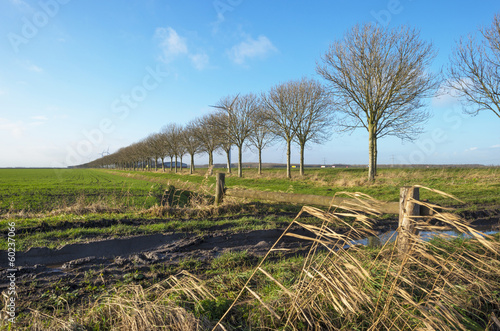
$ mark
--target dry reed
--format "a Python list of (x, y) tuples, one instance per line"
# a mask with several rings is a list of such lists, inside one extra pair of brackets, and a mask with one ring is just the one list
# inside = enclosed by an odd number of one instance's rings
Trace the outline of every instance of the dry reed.
[[(239, 294), (233, 306), (247, 290), (267, 309), (269, 324), (291, 329), (324, 330), (356, 329), (375, 330), (383, 329), (408, 330), (426, 329), (431, 330), (455, 330), (484, 329), (485, 325), (500, 327), (497, 317), (500, 306), (499, 286), (500, 280), (499, 243), (488, 236), (475, 230), (462, 219), (429, 203), (414, 201), (431, 209), (435, 214), (431, 217), (415, 219), (417, 231), (433, 231), (451, 229), (472, 239), (466, 241), (434, 240), (427, 242), (417, 233), (410, 233), (410, 248), (403, 252), (397, 252), (398, 242), (385, 244), (375, 257), (369, 256), (373, 252), (355, 245), (356, 240), (370, 235), (379, 202), (363, 194), (346, 193), (358, 203), (347, 206), (332, 206), (333, 210), (328, 212), (315, 208), (305, 206), (282, 235), (311, 240), (312, 245), (305, 259), (300, 276), (293, 286), (278, 285), (282, 290), (282, 299), (275, 301), (287, 308), (282, 316), (276, 315), (277, 307), (261, 300), (258, 289), (249, 288), (250, 281), (258, 273), (262, 273), (274, 283), (279, 282), (263, 269), (263, 263), (282, 237), (277, 242), (257, 267)], [(299, 222), (299, 217), (307, 213), (323, 221), (322, 226), (312, 226)], [(289, 230), (294, 223), (312, 232), (314, 236), (297, 235)], [(330, 229), (329, 225), (341, 223), (349, 229), (346, 233), (338, 233)], [(448, 197), (452, 197), (443, 192), (420, 187)], [(232, 306), (217, 324), (222, 324)]]

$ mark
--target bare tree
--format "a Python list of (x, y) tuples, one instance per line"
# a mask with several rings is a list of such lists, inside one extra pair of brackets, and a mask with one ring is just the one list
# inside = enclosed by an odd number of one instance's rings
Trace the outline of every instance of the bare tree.
[(201, 146), (200, 141), (196, 137), (195, 131), (197, 130), (196, 125), (193, 121), (188, 123), (183, 132), (183, 143), (185, 147), (187, 152), (190, 156), (190, 174), (194, 174), (193, 173), (195, 169), (194, 162), (194, 155), (200, 152)]
[(213, 153), (220, 145), (220, 137), (217, 128), (218, 128), (217, 121), (214, 114), (208, 114), (194, 121), (196, 129), (194, 132), (196, 137), (200, 143), (201, 149), (209, 155), (209, 159), (208, 166), (209, 168), (213, 166)]
[(289, 82), (285, 83), (282, 83), (273, 87), (266, 93), (262, 94), (262, 103), (265, 110), (266, 117), (271, 126), (269, 127), (275, 135), (284, 139), (287, 147), (287, 178), (291, 178), (291, 167), (290, 163), (291, 153), (291, 143), (295, 136), (294, 126), (295, 128), (298, 113), (297, 111), (297, 85), (293, 82)]
[(302, 78), (301, 80), (293, 83), (296, 89), (297, 107), (295, 111), (297, 112), (296, 120), (294, 124), (295, 139), (300, 148), (300, 174), (304, 176), (304, 154), (306, 143), (310, 142), (315, 143), (321, 143), (327, 140), (331, 137), (334, 114), (329, 100), (327, 91), (317, 80)]
[(276, 140), (276, 136), (270, 128), (271, 126), (270, 122), (262, 108), (262, 105), (259, 105), (258, 110), (254, 113), (253, 120), (253, 131), (248, 138), (249, 141), (248, 144), (256, 148), (258, 153), (258, 174), (261, 175), (262, 173), (262, 150), (272, 144)]
[(215, 107), (226, 114), (227, 116), (218, 118), (228, 121), (226, 122), (228, 123), (220, 125), (227, 127), (227, 134), (232, 142), (238, 149), (238, 177), (242, 177), (242, 152), (245, 142), (251, 134), (253, 130), (253, 115), (257, 109), (258, 103), (257, 97), (253, 94), (248, 94), (242, 96), (238, 95), (234, 96), (228, 96), (220, 100)]
[(161, 134), (159, 133), (154, 133), (147, 137), (145, 141), (148, 145), (149, 150), (150, 149), (152, 154), (154, 158), (154, 170), (157, 171), (157, 162), (159, 158), (161, 158), (163, 164), (163, 160), (165, 156), (164, 153), (163, 138)]
[(226, 154), (227, 168), (227, 173), (231, 173), (231, 149), (233, 145), (233, 141), (230, 136), (228, 127), (229, 117), (227, 113), (223, 112), (219, 112), (214, 114), (213, 115), (217, 127), (215, 130), (219, 138), (220, 145), (220, 149)]
[(500, 117), (500, 14), (496, 14), (494, 18), (491, 26), (480, 30), (482, 39), (479, 39), (477, 35), (470, 35), (465, 38), (461, 38), (457, 43), (456, 47), (450, 58), (451, 65), (448, 68), (448, 80), (447, 85), (457, 91), (459, 95), (464, 102), (464, 108), (465, 112), (476, 116), (480, 110), (491, 110), (496, 116)]
[(342, 39), (333, 43), (322, 58), (322, 64), (317, 64), (317, 72), (329, 81), (335, 107), (346, 116), (339, 123), (346, 131), (362, 127), (368, 131), (369, 141), (369, 180), (375, 181), (377, 165), (377, 140), (385, 136), (392, 135), (405, 140), (414, 140), (423, 130), (420, 125), (428, 119), (429, 113), (425, 111), (423, 99), (433, 96), (439, 85), (438, 77), (429, 71), (430, 64), (436, 54), (432, 44), (421, 40), (418, 31), (404, 26), (392, 29), (386, 29), (373, 24), (356, 26), (346, 33)]
[(165, 126), (164, 126), (161, 132), (162, 133), (163, 141), (164, 146), (166, 155), (168, 155), (170, 159), (169, 170), (171, 171), (173, 170), (173, 166), (172, 166), (174, 158), (176, 156), (175, 141), (177, 138), (178, 129), (178, 125), (174, 123), (171, 123)]
[(180, 172), (182, 173), (183, 164), (182, 159), (183, 161), (183, 156), (187, 154), (188, 153), (187, 148), (185, 141), (185, 128), (181, 126), (179, 126), (179, 130), (178, 132), (176, 146), (176, 150), (178, 154), (180, 163)]

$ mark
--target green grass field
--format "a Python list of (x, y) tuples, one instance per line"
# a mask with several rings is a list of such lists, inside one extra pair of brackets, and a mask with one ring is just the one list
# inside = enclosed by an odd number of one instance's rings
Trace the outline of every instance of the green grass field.
[[(226, 187), (238, 187), (266, 191), (283, 192), (332, 196), (336, 193), (341, 191), (366, 193), (377, 199), (384, 201), (398, 201), (400, 186), (420, 185), (443, 191), (456, 197), (466, 203), (465, 208), (480, 205), (500, 205), (500, 168), (496, 167), (490, 168), (417, 168), (411, 169), (389, 168), (379, 169), (376, 181), (372, 183), (367, 181), (367, 170), (362, 168), (307, 169), (304, 177), (300, 177), (297, 170), (293, 171), (291, 180), (285, 178), (285, 169), (265, 169), (262, 175), (257, 175), (256, 169), (244, 169), (243, 178), (238, 178), (235, 173), (226, 176)], [(133, 172), (118, 170), (112, 172), (122, 174), (132, 173), (144, 179), (151, 178), (156, 180), (161, 179), (175, 181), (184, 181), (199, 185), (203, 184), (212, 186), (216, 183), (214, 176), (205, 178), (206, 169), (198, 169), (194, 175), (188, 175), (184, 168), (184, 173), (158, 172)], [(422, 190), (421, 199), (428, 199), (437, 203), (449, 204), (453, 202), (433, 193)], [(224, 173), (225, 169), (214, 169), (214, 173), (220, 171)]]
[(90, 169), (0, 169), (0, 214), (10, 211), (43, 212), (73, 205), (78, 202), (82, 204), (101, 202), (109, 206), (126, 206), (142, 208), (148, 208), (160, 202), (163, 192), (162, 185), (141, 180), (113, 175), (102, 171)]
[[(214, 192), (215, 176), (206, 176), (206, 169), (199, 169), (195, 174), (164, 172), (82, 169), (1, 169), (0, 174), (0, 217), (0, 230), (5, 231), (9, 219), (15, 218), (18, 234), (18, 248), (23, 250), (33, 247), (47, 246), (53, 248), (66, 244), (80, 242), (92, 239), (173, 231), (205, 232), (213, 226), (227, 226), (233, 229), (264, 229), (277, 223), (285, 224), (288, 218), (279, 216), (266, 218), (267, 213), (279, 215), (284, 212), (298, 212), (300, 206), (290, 206), (266, 202), (256, 205), (235, 202), (220, 209), (214, 208), (211, 196)], [(470, 169), (450, 168), (446, 169), (380, 169), (376, 183), (366, 182), (366, 169), (308, 169), (305, 177), (300, 177), (296, 171), (292, 180), (286, 179), (284, 169), (266, 169), (260, 177), (254, 169), (245, 169), (243, 178), (238, 178), (233, 174), (226, 177), (226, 186), (262, 190), (331, 196), (340, 191), (362, 192), (384, 201), (398, 201), (400, 186), (418, 184), (447, 192), (462, 200), (464, 204), (421, 189), (421, 198), (445, 205), (454, 205), (460, 210), (498, 209), (500, 205), (500, 168), (480, 168)], [(165, 194), (165, 188), (173, 186), (177, 188), (174, 193)], [(202, 192), (189, 201), (190, 192), (184, 190)], [(124, 224), (121, 219), (135, 220), (133, 224)], [(99, 225), (102, 220), (113, 223), (103, 227)], [(223, 218), (206, 221), (214, 216)], [(84, 223), (96, 225), (81, 227)], [(69, 224), (81, 224), (73, 228)], [(162, 203), (170, 208), (159, 207)], [(6, 248), (3, 242), (0, 249)], [(46, 228), (40, 229), (42, 223)]]

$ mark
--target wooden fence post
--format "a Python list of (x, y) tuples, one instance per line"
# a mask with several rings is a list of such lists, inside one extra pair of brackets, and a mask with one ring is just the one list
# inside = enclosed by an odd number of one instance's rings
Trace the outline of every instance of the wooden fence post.
[(411, 244), (410, 239), (411, 235), (415, 233), (415, 228), (416, 216), (420, 216), (420, 205), (409, 200), (419, 200), (419, 187), (413, 187), (405, 186), (400, 189), (400, 201), (399, 222), (398, 245), (398, 251), (400, 256), (402, 256), (408, 252)]
[(218, 206), (223, 201), (225, 182), (225, 173), (220, 172), (216, 174), (215, 201), (215, 206)]

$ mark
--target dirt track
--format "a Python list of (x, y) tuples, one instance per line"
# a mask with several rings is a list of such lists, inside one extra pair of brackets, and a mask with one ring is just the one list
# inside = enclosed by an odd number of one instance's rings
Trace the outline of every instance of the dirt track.
[[(133, 270), (146, 269), (152, 264), (161, 263), (174, 264), (187, 258), (194, 258), (200, 261), (208, 261), (228, 251), (248, 251), (249, 255), (260, 256), (264, 255), (281, 235), (284, 229), (273, 229), (269, 230), (258, 230), (238, 233), (216, 232), (206, 235), (194, 235), (187, 233), (165, 234), (159, 234), (107, 240), (67, 245), (60, 249), (32, 248), (25, 252), (18, 252), (16, 258), (18, 269), (16, 276), (20, 280), (44, 282), (53, 282), (60, 278), (77, 277), (86, 271), (92, 269), (119, 275)], [(285, 236), (277, 246), (281, 251), (286, 250), (291, 253), (295, 253), (305, 250), (309, 242)], [(1, 265), (4, 271), (0, 272), (1, 281), (8, 279), (5, 276), (7, 265)], [(293, 232), (305, 235), (309, 235), (305, 229), (297, 228)], [(0, 284), (0, 289), (8, 284)]]
[[(59, 249), (32, 248), (25, 252), (16, 252), (16, 263), (18, 267), (16, 275), (19, 296), (33, 300), (41, 299), (49, 289), (65, 288), (69, 291), (77, 291), (79, 297), (84, 297), (100, 286), (107, 287), (115, 282), (126, 281), (130, 275), (140, 275), (141, 279), (149, 281), (166, 277), (160, 269), (180, 266), (182, 262), (191, 259), (205, 266), (213, 259), (228, 251), (248, 251), (247, 257), (255, 262), (257, 257), (264, 256), (283, 233), (284, 228), (239, 232), (235, 232), (228, 228), (214, 227), (209, 233), (200, 235), (187, 232), (147, 235), (115, 239), (111, 239), (67, 245)], [(271, 253), (270, 258), (277, 254), (294, 255), (308, 252), (310, 241), (284, 236), (276, 247), (277, 253)], [(498, 224), (498, 214), (490, 214), (483, 218), (475, 218), (474, 225), (479, 226)], [(5, 290), (8, 285), (6, 259), (2, 259), (0, 267), (0, 290)], [(397, 219), (383, 221), (373, 229), (380, 232), (397, 228)], [(291, 232), (307, 236), (313, 236), (301, 227), (294, 227)], [(94, 224), (85, 224), (85, 226), (102, 226), (99, 221)], [(5, 256), (6, 252), (0, 250), (0, 255)], [(470, 218), (479, 215), (473, 214)], [(341, 228), (336, 230), (342, 232)]]
[[(71, 261), (87, 258), (91, 259), (110, 260), (119, 257), (124, 258), (136, 254), (155, 256), (154, 260), (174, 260), (188, 253), (195, 253), (202, 256), (214, 257), (227, 250), (247, 250), (253, 253), (261, 253), (267, 251), (282, 233), (284, 229), (275, 229), (271, 230), (260, 230), (238, 233), (217, 232), (209, 235), (191, 235), (187, 233), (163, 234), (158, 234), (106, 240), (66, 245), (60, 249), (32, 248), (25, 252), (17, 252), (16, 263), (20, 268), (38, 265), (52, 266), (56, 265), (67, 266), (71, 265)], [(280, 244), (280, 248), (295, 246), (301, 241), (296, 239), (284, 238)], [(2, 265), (1, 268), (7, 268), (7, 265)], [(298, 228), (298, 232), (306, 232)]]

